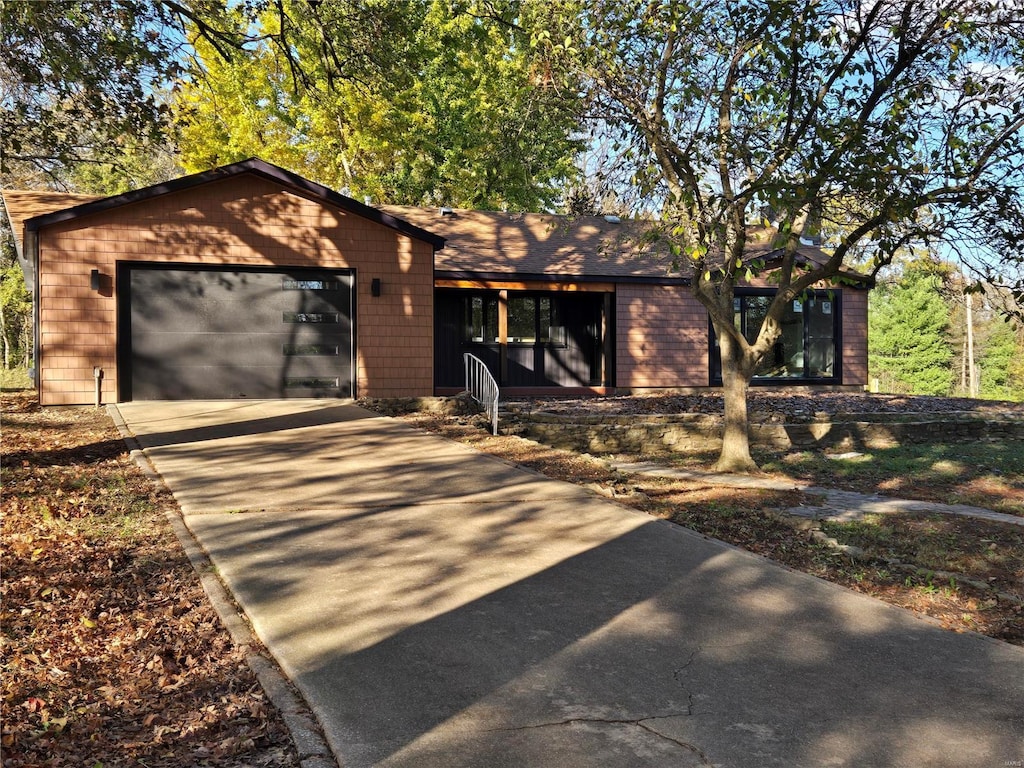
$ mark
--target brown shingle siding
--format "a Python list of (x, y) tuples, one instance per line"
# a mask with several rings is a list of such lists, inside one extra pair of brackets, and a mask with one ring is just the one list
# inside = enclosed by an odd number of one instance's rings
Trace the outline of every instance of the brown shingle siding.
[(844, 289), (842, 295), (842, 321), (843, 331), (841, 356), (844, 385), (866, 386), (868, 379), (867, 345), (868, 339), (867, 310), (868, 296), (867, 290)]
[(707, 312), (684, 286), (620, 285), (617, 294), (617, 338), (618, 386), (626, 388), (707, 386), (708, 380)]
[[(126, 286), (114, 286), (114, 295), (103, 295), (89, 288), (89, 270), (98, 268), (105, 276), (104, 293), (116, 281), (119, 263), (192, 264), (246, 268), (314, 267), (353, 270), (355, 277), (356, 384), (358, 394), (374, 396), (424, 395), (433, 392), (433, 355), (435, 262), (438, 287), (468, 288), (474, 281), (494, 290), (559, 290), (573, 287), (615, 294), (615, 387), (700, 387), (708, 385), (708, 314), (664, 259), (632, 235), (640, 222), (610, 222), (600, 218), (567, 219), (544, 215), (457, 211), (455, 216), (442, 216), (436, 209), (388, 207), (383, 215), (261, 163), (248, 161), (197, 177), (198, 183), (176, 183), (80, 206), (88, 198), (63, 199), (63, 203), (80, 207), (35, 220), (39, 233), (40, 346), (38, 360), (45, 404), (91, 401), (93, 364), (105, 367), (104, 396), (115, 397), (117, 308)], [(843, 384), (866, 381), (866, 291), (843, 289)], [(24, 200), (36, 214), (45, 213), (42, 196)], [(382, 296), (370, 296), (371, 279), (382, 280)], [(443, 250), (433, 254), (443, 241), (425, 229), (449, 238)], [(770, 240), (755, 245), (768, 254)], [(389, 213), (420, 227), (396, 221)]]
[[(88, 272), (95, 267), (113, 281), (119, 262), (237, 265), (241, 267), (311, 267), (356, 269), (357, 277), (356, 327), (363, 360), (357, 385), (359, 394), (371, 396), (423, 395), (432, 393), (433, 246), (353, 214), (330, 209), (321, 203), (292, 193), (266, 179), (240, 176), (47, 226), (40, 234), (39, 268), (41, 297), (39, 366), (43, 404), (90, 402), (93, 390), (93, 365), (103, 365), (105, 398), (116, 397), (116, 299), (91, 291)], [(382, 277), (386, 293), (378, 299), (369, 296), (369, 277)]]

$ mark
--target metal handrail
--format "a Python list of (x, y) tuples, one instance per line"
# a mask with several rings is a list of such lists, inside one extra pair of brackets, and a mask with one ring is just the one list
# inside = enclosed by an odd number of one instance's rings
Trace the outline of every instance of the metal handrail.
[(491, 420), (493, 436), (498, 434), (498, 410), (499, 392), (497, 383), (483, 361), (470, 353), (464, 353), (464, 360), (466, 387), (467, 392), (484, 408)]

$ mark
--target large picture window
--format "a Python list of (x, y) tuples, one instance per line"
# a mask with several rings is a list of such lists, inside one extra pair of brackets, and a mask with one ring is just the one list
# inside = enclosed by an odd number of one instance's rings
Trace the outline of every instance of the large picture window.
[(559, 319), (558, 303), (549, 296), (524, 295), (508, 297), (508, 342), (513, 343), (521, 343), (532, 344), (538, 342), (564, 346), (566, 342), (564, 328)]
[(466, 297), (465, 306), (466, 321), (464, 326), (465, 332), (464, 340), (479, 343), (499, 343), (498, 299), (493, 296), (476, 296)]
[[(559, 303), (549, 296), (517, 295), (507, 298), (507, 342), (519, 344), (534, 344), (538, 342), (559, 345), (566, 345), (565, 329), (560, 319)], [(464, 299), (466, 317), (463, 340), (476, 343), (496, 343), (502, 341), (499, 332), (499, 301), (496, 296), (472, 295)]]
[[(837, 381), (840, 376), (838, 356), (839, 341), (840, 295), (838, 291), (815, 291), (789, 302), (781, 319), (782, 333), (772, 349), (761, 362), (754, 374), (752, 383), (807, 382)], [(772, 291), (751, 291), (737, 294), (734, 299), (734, 320), (737, 328), (750, 343), (756, 338), (774, 295)], [(720, 349), (712, 327), (710, 334), (712, 341), (710, 353), (711, 384), (720, 384), (722, 380)]]
[(581, 387), (606, 386), (610, 378), (611, 335), (606, 335), (613, 307), (609, 294), (603, 291), (554, 291), (501, 289), (485, 290), (455, 289), (438, 289), (435, 306), (435, 382), (438, 387), (464, 386), (465, 373), (463, 355), (468, 352), (482, 360), (502, 387)]

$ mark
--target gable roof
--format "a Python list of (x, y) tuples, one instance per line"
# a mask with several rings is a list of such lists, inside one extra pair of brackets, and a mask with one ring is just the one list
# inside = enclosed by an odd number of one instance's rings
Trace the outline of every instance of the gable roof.
[(16, 248), (19, 258), (23, 258), (23, 239), (26, 220), (46, 215), (99, 199), (95, 196), (47, 191), (0, 190), (0, 193), (14, 237)]
[(481, 277), (499, 277), (512, 274), (525, 277), (644, 278), (661, 280), (681, 280), (684, 276), (673, 270), (671, 255), (656, 243), (645, 242), (644, 235), (649, 228), (644, 222), (597, 216), (570, 217), (547, 214), (490, 212), (461, 209), (442, 209), (387, 205), (382, 209), (445, 237), (446, 249), (435, 255), (435, 270), (440, 273)]
[[(654, 230), (650, 221), (598, 216), (571, 217), (546, 214), (489, 212), (460, 209), (445, 209), (385, 205), (381, 209), (445, 237), (446, 249), (435, 255), (435, 270), (440, 276), (486, 279), (501, 279), (513, 275), (523, 278), (545, 279), (564, 278), (600, 280), (605, 279), (667, 283), (688, 283), (690, 279), (689, 264), (676, 265), (664, 240), (651, 237)], [(769, 264), (782, 252), (772, 244), (777, 230), (761, 227), (749, 229), (746, 253), (749, 259), (763, 259)], [(817, 247), (802, 244), (797, 251), (798, 259), (817, 265), (825, 263), (829, 256)], [(841, 270), (840, 274), (853, 280), (868, 281), (868, 277), (852, 271)]]
[[(494, 212), (387, 205), (371, 207), (255, 157), (236, 163), (115, 196), (101, 198), (60, 193), (6, 191), (2, 194), (28, 280), (31, 256), (23, 256), (22, 234), (36, 232), (42, 227), (243, 174), (251, 174), (275, 182), (297, 194), (340, 208), (430, 244), (435, 248), (435, 271), (441, 276), (499, 280), (513, 275), (520, 279), (622, 280), (667, 283), (689, 283), (688, 263), (677, 269), (665, 242), (651, 237), (651, 222), (598, 216), (571, 217), (548, 214)], [(781, 252), (772, 246), (772, 230), (753, 229), (746, 250), (750, 258), (770, 261)], [(812, 264), (822, 264), (829, 257), (817, 247), (801, 245), (797, 257)], [(870, 284), (870, 278), (854, 271), (840, 270), (842, 277)]]
[(416, 239), (429, 243), (436, 250), (444, 247), (444, 239), (433, 233), (397, 218), (379, 209), (366, 205), (284, 169), (256, 158), (246, 160), (110, 197), (94, 198), (61, 209), (22, 219), (26, 231), (37, 231), (42, 227), (169, 194), (183, 191), (205, 184), (245, 174), (249, 174), (275, 182), (301, 196), (316, 200), (370, 220)]
[(98, 199), (93, 196), (47, 191), (0, 190), (0, 196), (12, 231), (17, 259), (23, 273), (27, 289), (33, 293), (35, 289), (34, 247), (30, 244), (26, 250), (26, 221)]

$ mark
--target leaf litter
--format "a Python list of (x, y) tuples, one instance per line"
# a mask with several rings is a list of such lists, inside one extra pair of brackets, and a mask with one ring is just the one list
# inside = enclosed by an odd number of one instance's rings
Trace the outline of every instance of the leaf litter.
[(183, 766), (293, 768), (300, 762), (282, 718), (261, 689), (240, 648), (235, 646), (215, 613), (164, 515), (175, 503), (134, 465), (107, 414), (90, 408), (38, 408), (31, 393), (5, 393), (0, 401), (3, 415), (2, 580), (0, 590), (2, 635), (2, 751), (4, 768), (76, 766)]

